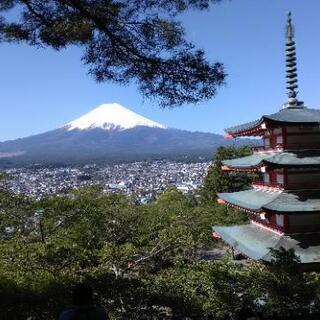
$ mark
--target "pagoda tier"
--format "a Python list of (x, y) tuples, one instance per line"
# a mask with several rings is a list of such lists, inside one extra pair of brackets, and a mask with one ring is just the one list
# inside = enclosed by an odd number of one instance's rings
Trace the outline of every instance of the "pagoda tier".
[(261, 167), (262, 168), (267, 166), (271, 168), (320, 168), (320, 150), (308, 150), (304, 151), (280, 152), (267, 152), (255, 153), (249, 156), (244, 157), (230, 160), (226, 160), (222, 162), (223, 166), (222, 169), (227, 171), (232, 170), (248, 171), (252, 170), (261, 171)]
[(253, 182), (253, 188), (270, 188), (294, 190), (307, 188), (310, 189), (320, 189), (320, 150), (309, 151), (281, 152), (255, 153), (249, 156), (231, 160), (226, 160), (222, 162), (222, 170), (227, 171), (253, 171), (259, 173), (260, 179)]
[(303, 190), (291, 191), (287, 190), (283, 191), (272, 191), (265, 190), (251, 189), (243, 191), (230, 193), (219, 193), (218, 197), (226, 202), (242, 208), (259, 212), (266, 210), (275, 212), (292, 213), (297, 213), (320, 212), (320, 190)]
[(274, 232), (282, 234), (293, 234), (309, 232), (320, 232), (320, 190), (278, 191), (272, 191), (254, 189), (231, 193), (222, 193), (218, 194), (219, 199), (218, 202), (226, 204), (236, 208), (245, 210), (248, 214), (250, 219)]
[(226, 243), (246, 256), (256, 260), (260, 260), (266, 262), (270, 262), (272, 259), (271, 249), (280, 249), (281, 247), (287, 249), (294, 249), (296, 254), (300, 259), (303, 268), (307, 270), (319, 269), (320, 253), (320, 239), (319, 234), (312, 233), (296, 235), (286, 236), (274, 233), (271, 233), (267, 230), (254, 223), (251, 223), (246, 225), (222, 227), (213, 227), (214, 231), (220, 235)]
[(254, 171), (259, 173), (261, 180), (253, 182), (252, 189), (238, 192), (218, 194), (218, 202), (246, 211), (250, 220), (250, 224), (241, 226), (223, 227), (213, 227), (214, 231), (226, 242), (249, 257), (255, 259), (267, 261), (271, 260), (270, 248), (278, 249), (282, 246), (287, 249), (294, 248), (302, 263), (311, 264), (320, 262), (320, 237), (320, 110), (306, 108), (303, 103), (297, 100), (297, 80), (295, 60), (295, 45), (293, 39), (293, 28), (291, 22), (291, 15), (289, 13), (287, 27), (287, 78), (288, 102), (283, 105), (283, 109), (276, 113), (263, 116), (258, 120), (241, 125), (226, 129), (227, 137), (250, 136), (260, 136), (263, 140), (263, 146), (254, 149), (252, 155), (241, 158), (223, 161), (222, 170)]
[(307, 108), (299, 103), (294, 107), (285, 107), (286, 103), (283, 109), (274, 114), (262, 116), (259, 120), (253, 121), (240, 125), (232, 127), (226, 129), (226, 136), (232, 138), (230, 137), (249, 136), (263, 136), (267, 134), (270, 129), (274, 128), (278, 128), (295, 127), (299, 130), (299, 128), (306, 132), (310, 132), (308, 128), (313, 127), (317, 130), (319, 135), (320, 132), (318, 124), (320, 123), (320, 110)]

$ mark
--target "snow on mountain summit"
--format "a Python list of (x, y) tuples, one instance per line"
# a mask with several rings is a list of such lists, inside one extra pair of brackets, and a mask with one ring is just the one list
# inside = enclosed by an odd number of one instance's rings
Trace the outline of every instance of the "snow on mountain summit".
[(73, 121), (69, 122), (66, 126), (69, 131), (76, 129), (80, 129), (81, 130), (99, 128), (107, 130), (117, 129), (118, 130), (124, 130), (136, 127), (137, 126), (143, 126), (157, 128), (165, 128), (165, 126), (139, 115), (134, 112), (129, 110), (117, 103), (113, 103), (111, 104), (103, 104), (93, 110)]

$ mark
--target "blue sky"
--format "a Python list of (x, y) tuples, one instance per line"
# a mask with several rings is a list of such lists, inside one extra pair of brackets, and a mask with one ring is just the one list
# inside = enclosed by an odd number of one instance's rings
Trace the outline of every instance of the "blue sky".
[(299, 97), (308, 106), (315, 108), (320, 107), (320, 92), (319, 87), (320, 62), (319, 55), (320, 43), (318, 35), (320, 30), (320, 0), (226, 0), (219, 5), (215, 6), (208, 12), (190, 12), (180, 17), (186, 28), (188, 38), (206, 51), (208, 58), (212, 61), (224, 62), (228, 76), (226, 86), (220, 89), (217, 98), (195, 105), (188, 105), (174, 109), (162, 109), (142, 97), (135, 86), (122, 87), (108, 83), (97, 84), (93, 78), (87, 75), (87, 67), (81, 63), (81, 51), (74, 47), (58, 52), (48, 49), (38, 49), (18, 44), (0, 44), (0, 141), (27, 136), (59, 127), (103, 103), (117, 102), (140, 114), (171, 127), (183, 129), (221, 133), (225, 127), (252, 120), (263, 114), (272, 113), (278, 110), (286, 99), (284, 67), (284, 35), (286, 14), (287, 10), (292, 10), (296, 33), (299, 83)]

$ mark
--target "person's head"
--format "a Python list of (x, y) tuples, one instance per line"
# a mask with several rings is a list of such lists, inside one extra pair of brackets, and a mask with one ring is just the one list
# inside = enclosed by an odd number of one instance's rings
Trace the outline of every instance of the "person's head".
[(76, 306), (80, 306), (84, 305), (93, 304), (93, 292), (92, 288), (88, 285), (84, 284), (78, 284), (74, 287), (73, 292), (73, 304)]

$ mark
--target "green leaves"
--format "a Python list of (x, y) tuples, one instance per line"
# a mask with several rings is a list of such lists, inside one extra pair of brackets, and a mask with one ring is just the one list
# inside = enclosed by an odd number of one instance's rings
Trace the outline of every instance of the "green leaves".
[(230, 147), (220, 147), (216, 150), (214, 162), (210, 167), (208, 171), (207, 175), (202, 186), (200, 190), (201, 201), (204, 203), (213, 203), (217, 197), (217, 193), (224, 192), (229, 192), (238, 191), (246, 187), (250, 184), (251, 178), (247, 173), (233, 173), (226, 172), (221, 169), (223, 160), (226, 160), (245, 156), (249, 155), (253, 152), (250, 147), (245, 146), (240, 148)]
[[(161, 106), (177, 106), (186, 103), (195, 103), (215, 96), (218, 88), (223, 85), (226, 76), (223, 65), (219, 63), (210, 63), (206, 58), (203, 51), (196, 49), (193, 44), (187, 41), (182, 25), (176, 20), (176, 15), (189, 9), (208, 9), (210, 4), (222, 1), (220, 0), (163, 0), (159, 1), (149, 0), (138, 1), (62, 0), (7, 0), (0, 3), (0, 41), (17, 42), (24, 41), (31, 45), (44, 47), (48, 46), (58, 50), (71, 45), (76, 45), (83, 49), (83, 62), (89, 66), (89, 73), (93, 75), (97, 81), (110, 81), (122, 84), (130, 82), (136, 83), (142, 94), (151, 99), (158, 99)], [(6, 15), (10, 10), (15, 10), (14, 18), (11, 23), (6, 20)]]
[(185, 196), (174, 188), (168, 189), (149, 205), (137, 205), (133, 200), (122, 195), (105, 195), (99, 187), (90, 187), (64, 197), (53, 197), (34, 202), (29, 199), (6, 192), (0, 193), (3, 231), (7, 225), (15, 226), (14, 232), (0, 238), (0, 292), (4, 298), (0, 303), (0, 317), (16, 319), (31, 317), (36, 320), (53, 319), (68, 299), (70, 287), (79, 281), (90, 283), (99, 294), (99, 300), (109, 311), (111, 319), (127, 318), (132, 319), (172, 317), (198, 319), (240, 319), (259, 313), (270, 319), (292, 319), (296, 316), (305, 318), (319, 311), (319, 274), (304, 274), (298, 270), (298, 261), (293, 252), (282, 249), (274, 252), (274, 259), (269, 267), (256, 262), (220, 260), (206, 261), (201, 258), (200, 250), (212, 250), (217, 243), (211, 239), (210, 230), (212, 224), (231, 224), (244, 222), (246, 218), (238, 212), (212, 203), (198, 206), (193, 196)]
[(301, 267), (300, 262), (293, 249), (287, 250), (281, 247), (277, 250), (272, 250), (273, 258), (267, 272), (266, 271), (265, 276), (261, 281), (266, 292), (265, 297), (266, 313), (270, 315), (276, 314), (278, 318), (297, 319), (301, 319), (308, 316), (312, 313), (313, 305), (316, 304), (319, 306), (319, 298), (317, 294), (317, 286), (314, 278), (309, 276), (301, 271)]

